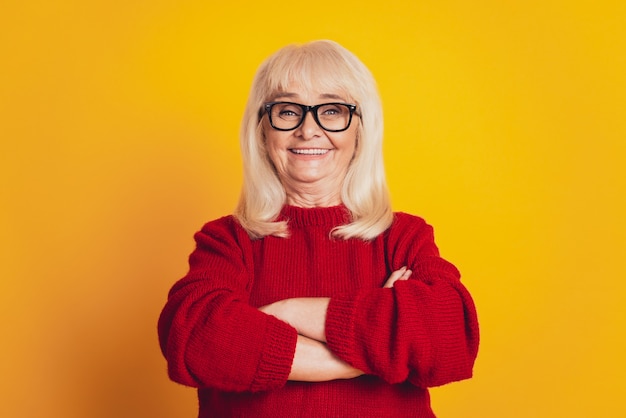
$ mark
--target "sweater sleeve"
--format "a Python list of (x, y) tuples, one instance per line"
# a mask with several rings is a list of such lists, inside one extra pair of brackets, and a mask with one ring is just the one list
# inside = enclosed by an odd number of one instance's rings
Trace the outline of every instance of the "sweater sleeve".
[(282, 321), (263, 313), (248, 304), (248, 292), (251, 285), (253, 272), (249, 239), (232, 218), (226, 217), (208, 224), (195, 235), (196, 247), (189, 259), (190, 268), (188, 274), (174, 285), (170, 291), (167, 302), (159, 318), (158, 329), (161, 348), (168, 364), (168, 371), (171, 379), (182, 384), (195, 387), (210, 387), (225, 391), (261, 391), (281, 387), (286, 383), (294, 356), (297, 334), (296, 330)]
[(329, 348), (345, 361), (368, 374), (376, 375), (390, 383), (408, 381), (422, 388), (437, 386), (471, 377), (473, 366), (478, 350), (479, 334), (477, 317), (473, 301), (467, 289), (461, 284), (459, 272), (453, 265), (441, 258), (435, 245), (431, 227), (418, 218), (398, 213), (394, 226), (386, 233), (387, 261), (391, 272), (405, 265), (414, 271), (409, 280), (396, 282), (393, 288), (363, 289), (355, 295), (343, 295), (331, 298), (327, 313), (326, 326), (326, 337)]

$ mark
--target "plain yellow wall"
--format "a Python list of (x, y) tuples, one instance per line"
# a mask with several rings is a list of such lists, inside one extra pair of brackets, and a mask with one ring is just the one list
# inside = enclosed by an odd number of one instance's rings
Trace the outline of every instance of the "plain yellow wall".
[(395, 208), (424, 216), (435, 228), (442, 254), (459, 266), (478, 306), (482, 328), (482, 345), (473, 380), (433, 389), (433, 403), (440, 417), (625, 417), (626, 245), (626, 3), (622, 1), (337, 1), (329, 2), (95, 1), (6, 1), (0, 10), (0, 173), (1, 179), (0, 316), (0, 416), (68, 418), (192, 417), (196, 414), (195, 392), (168, 381), (156, 337), (156, 321), (170, 285), (184, 273), (193, 233), (207, 220), (229, 213), (237, 200), (241, 175), (237, 137), (239, 120), (254, 71), (263, 58), (284, 44), (330, 37), (354, 51), (372, 70), (379, 83), (386, 114), (385, 158)]

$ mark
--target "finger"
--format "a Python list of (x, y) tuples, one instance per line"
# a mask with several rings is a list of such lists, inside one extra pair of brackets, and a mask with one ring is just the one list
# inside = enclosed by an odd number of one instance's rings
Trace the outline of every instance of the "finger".
[(404, 266), (403, 268), (392, 273), (392, 274), (383, 287), (386, 288), (392, 288), (397, 281), (402, 280), (400, 281), (408, 280), (412, 274), (412, 270), (408, 269)]
[(401, 278), (406, 272), (406, 267), (402, 267), (402, 268), (393, 272), (392, 273), (385, 283), (383, 287), (386, 288), (391, 288), (395, 282)]

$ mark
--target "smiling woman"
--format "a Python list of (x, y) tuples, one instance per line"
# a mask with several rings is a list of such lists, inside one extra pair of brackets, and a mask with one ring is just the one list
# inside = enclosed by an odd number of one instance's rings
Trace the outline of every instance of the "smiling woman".
[[(241, 141), (244, 175), (242, 194), (235, 216), (248, 232), (256, 237), (271, 235), (283, 235), (287, 233), (287, 224), (276, 219), (286, 200), (286, 187), (276, 175), (276, 162), (267, 157), (268, 150), (265, 141), (276, 129), (267, 129), (275, 119), (271, 113), (266, 117), (268, 105), (275, 101), (305, 102), (309, 105), (339, 102), (355, 106), (344, 129), (336, 128), (344, 135), (337, 135), (325, 128), (319, 133), (332, 143), (328, 138), (344, 139), (356, 134), (356, 143), (350, 157), (352, 160), (344, 173), (337, 167), (332, 175), (340, 176), (333, 188), (311, 190), (317, 184), (306, 183), (307, 189), (298, 194), (302, 196), (312, 192), (319, 196), (308, 196), (303, 204), (311, 199), (321, 198), (332, 202), (333, 196), (321, 197), (321, 193), (340, 194), (340, 200), (351, 212), (351, 222), (337, 227), (335, 233), (345, 238), (354, 237), (370, 239), (381, 233), (393, 222), (385, 176), (382, 153), (383, 122), (381, 105), (376, 83), (368, 69), (353, 54), (336, 44), (328, 41), (320, 41), (301, 46), (287, 46), (267, 59), (259, 69), (253, 83), (243, 119)], [(312, 148), (302, 145), (290, 144), (295, 148)], [(303, 125), (309, 112), (302, 112)], [(292, 134), (302, 135), (300, 128)], [(351, 122), (357, 114), (358, 123)], [(347, 158), (349, 151), (341, 153)], [(320, 113), (318, 108), (313, 119)], [(301, 129), (310, 129), (308, 124)]]
[(366, 67), (351, 53), (330, 40), (282, 48), (261, 66), (254, 81), (242, 124), (241, 143), (245, 173), (240, 202), (235, 214), (209, 222), (195, 236), (197, 247), (191, 255), (189, 273), (174, 285), (159, 321), (160, 342), (173, 380), (199, 389), (200, 417), (221, 416), (291, 417), (296, 416), (433, 417), (428, 388), (471, 377), (479, 339), (477, 318), (472, 298), (460, 281), (458, 269), (439, 256), (431, 227), (418, 217), (391, 211), (382, 162), (382, 112), (375, 82)]
[[(296, 85), (287, 87), (287, 92), (279, 94), (277, 99), (287, 98), (317, 104), (310, 106), (285, 102), (271, 102), (266, 108), (268, 117), (262, 119), (263, 129), (268, 155), (285, 190), (287, 204), (305, 207), (332, 206), (341, 204), (341, 187), (356, 149), (358, 124), (351, 124), (352, 113), (356, 106), (345, 103), (336, 103), (328, 104), (324, 102), (329, 97), (345, 101), (338, 92), (303, 91)], [(332, 126), (332, 130), (328, 130), (328, 125)], [(277, 123), (281, 128), (276, 128)]]

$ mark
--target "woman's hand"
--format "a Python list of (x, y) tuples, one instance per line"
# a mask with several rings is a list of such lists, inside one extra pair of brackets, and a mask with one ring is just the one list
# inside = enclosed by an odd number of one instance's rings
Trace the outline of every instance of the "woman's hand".
[(383, 286), (383, 288), (392, 288), (395, 283), (400, 280), (406, 280), (411, 276), (412, 272), (411, 270), (410, 270), (405, 266), (398, 270), (394, 271), (387, 280)]

